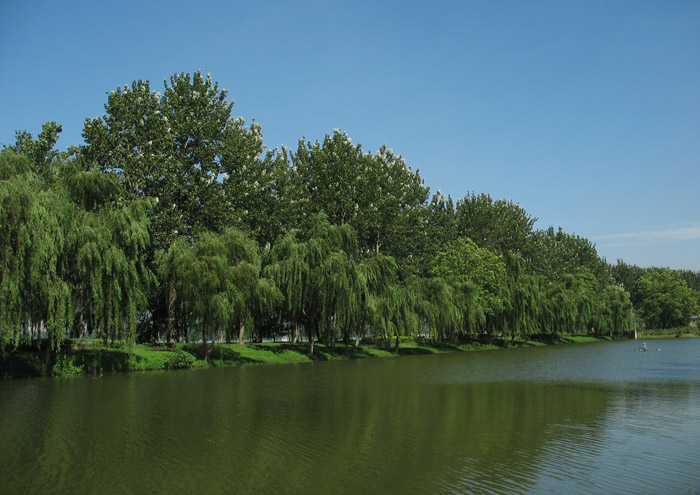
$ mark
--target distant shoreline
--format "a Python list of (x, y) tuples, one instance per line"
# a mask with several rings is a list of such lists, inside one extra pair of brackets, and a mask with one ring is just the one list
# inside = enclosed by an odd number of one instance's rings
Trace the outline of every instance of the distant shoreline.
[[(145, 345), (135, 345), (131, 347), (105, 346), (102, 341), (85, 339), (73, 342), (58, 353), (52, 353), (47, 365), (45, 351), (35, 347), (23, 348), (0, 356), (0, 378), (60, 377), (83, 375), (89, 376), (125, 372), (183, 369), (196, 369), (250, 365), (281, 364), (356, 359), (379, 358), (526, 347), (605, 341), (614, 340), (609, 337), (571, 334), (562, 336), (560, 340), (552, 342), (518, 339), (513, 342), (495, 339), (490, 342), (483, 342), (476, 339), (460, 343), (436, 343), (411, 337), (402, 337), (397, 355), (392, 345), (382, 339), (366, 339), (358, 348), (351, 344), (346, 348), (342, 342), (332, 346), (316, 342), (313, 358), (307, 357), (308, 342), (301, 342), (296, 344), (281, 342), (235, 344), (216, 344), (207, 362), (203, 360), (203, 344)], [(688, 327), (668, 333), (639, 334), (637, 339), (682, 338), (700, 337)]]

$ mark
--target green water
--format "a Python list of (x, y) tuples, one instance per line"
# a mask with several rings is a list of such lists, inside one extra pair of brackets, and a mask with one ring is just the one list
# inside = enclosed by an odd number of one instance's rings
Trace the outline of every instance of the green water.
[(700, 339), (649, 341), (650, 352), (634, 352), (635, 342), (602, 343), (368, 360), (71, 378), (0, 381), (0, 494), (63, 493), (239, 493), (418, 493), (577, 493), (684, 494), (700, 492)]

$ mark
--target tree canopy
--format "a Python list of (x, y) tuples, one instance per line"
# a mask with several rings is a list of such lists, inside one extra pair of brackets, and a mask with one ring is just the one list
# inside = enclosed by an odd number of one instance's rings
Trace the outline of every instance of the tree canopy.
[(173, 74), (159, 93), (141, 79), (109, 92), (103, 116), (84, 121), (84, 145), (60, 152), (55, 148), (62, 126), (48, 121), (37, 136), (18, 130), (15, 143), (0, 152), (0, 346), (6, 348), (48, 337), (54, 349), (66, 335), (90, 335), (124, 342), (202, 340), (206, 357), (217, 340), (276, 338), (285, 334), (297, 341), (305, 332), (311, 354), (316, 339), (332, 345), (369, 336), (399, 342), (404, 335), (451, 341), (462, 338), (556, 338), (564, 333), (622, 334), (634, 328), (639, 317), (648, 326), (684, 326), (698, 311), (698, 291), (700, 274), (605, 263), (589, 240), (557, 228), (535, 229), (536, 218), (512, 201), (471, 192), (456, 201), (438, 191), (431, 195), (420, 173), (386, 145), (371, 153), (338, 128), (319, 141), (299, 140), (296, 151), (265, 147), (260, 124), (233, 116), (233, 102), (225, 89), (201, 72)]

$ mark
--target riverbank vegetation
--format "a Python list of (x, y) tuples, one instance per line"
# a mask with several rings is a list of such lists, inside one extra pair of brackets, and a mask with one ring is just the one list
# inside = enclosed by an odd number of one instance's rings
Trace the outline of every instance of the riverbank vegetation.
[[(0, 353), (11, 354), (47, 341), (42, 359), (47, 371), (53, 362), (88, 370), (91, 353), (77, 363), (65, 339), (98, 338), (104, 346), (119, 340), (126, 356), (115, 352), (113, 369), (158, 361), (158, 368), (190, 366), (191, 356), (216, 360), (217, 342), (238, 343), (238, 353), (252, 352), (263, 341), (286, 339), (293, 346), (305, 338), (308, 359), (328, 348), (357, 353), (366, 339), (380, 339), (388, 352), (401, 354), (403, 336), (453, 346), (465, 340), (510, 343), (521, 340), (558, 341), (565, 335), (620, 337), (645, 326), (665, 329), (689, 324), (698, 311), (700, 273), (609, 264), (599, 257), (591, 241), (558, 228), (534, 229), (536, 219), (516, 203), (473, 192), (456, 201), (438, 191), (431, 195), (422, 177), (387, 146), (370, 153), (337, 128), (316, 143), (300, 139), (296, 150), (265, 147), (260, 124), (232, 116), (233, 104), (211, 78), (200, 73), (172, 75), (162, 94), (151, 89), (148, 81), (136, 81), (109, 93), (103, 117), (85, 120), (84, 144), (59, 152), (55, 147), (62, 126), (50, 121), (36, 138), (24, 130), (0, 154)], [(169, 347), (155, 357), (137, 343)]]
[[(267, 364), (305, 363), (320, 361), (389, 357), (498, 349), (506, 346), (525, 347), (545, 345), (542, 341), (524, 340), (506, 341), (498, 339), (491, 342), (481, 339), (463, 339), (459, 342), (447, 343), (401, 336), (401, 345), (397, 354), (391, 344), (382, 339), (367, 339), (362, 345), (334, 346), (317, 343), (313, 357), (308, 355), (308, 343), (271, 342), (253, 343), (243, 346), (237, 344), (217, 344), (207, 347), (206, 352), (201, 344), (146, 345), (138, 344), (127, 346), (117, 343), (105, 346), (101, 340), (65, 340), (59, 352), (50, 353), (51, 358), (47, 361), (43, 358), (49, 342), (45, 342), (38, 346), (23, 346), (0, 356), (0, 377), (9, 378), (82, 375), (98, 376), (105, 373), (162, 370)], [(565, 336), (558, 342), (566, 343), (599, 341), (599, 338), (587, 336)]]

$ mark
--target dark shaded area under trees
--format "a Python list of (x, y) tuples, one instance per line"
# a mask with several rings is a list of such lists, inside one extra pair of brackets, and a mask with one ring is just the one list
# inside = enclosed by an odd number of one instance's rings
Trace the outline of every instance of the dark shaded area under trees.
[(63, 339), (92, 337), (127, 345), (137, 342), (200, 342), (206, 360), (215, 342), (288, 338), (297, 343), (305, 334), (312, 355), (315, 340), (334, 347), (341, 342), (347, 348), (370, 336), (398, 348), (402, 336), (420, 336), (438, 343), (482, 336), (509, 341), (517, 338), (558, 339), (565, 334), (621, 336), (641, 325), (662, 328), (687, 325), (698, 312), (700, 274), (606, 263), (587, 239), (552, 228), (535, 230), (535, 219), (516, 203), (473, 192), (456, 201), (439, 193), (431, 195), (420, 174), (386, 146), (371, 154), (338, 129), (316, 143), (300, 140), (297, 150), (265, 148), (260, 125), (232, 116), (233, 104), (211, 78), (200, 73), (172, 75), (161, 95), (142, 80), (110, 92), (103, 117), (85, 120), (85, 144), (60, 153), (55, 148), (61, 126), (47, 122), (36, 139), (26, 131), (17, 132), (16, 143), (0, 152), (0, 348), (3, 353), (47, 340), (46, 350), (60, 350)]

